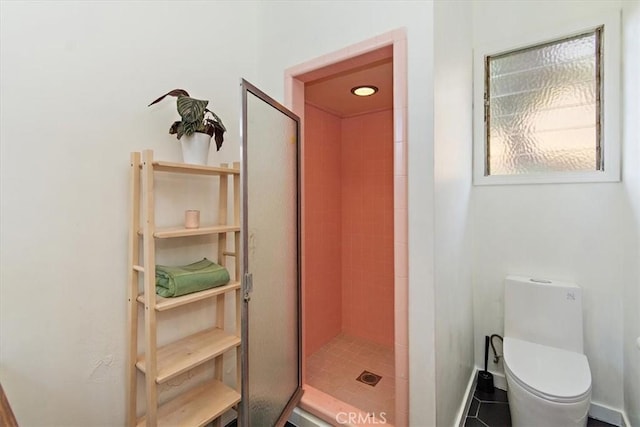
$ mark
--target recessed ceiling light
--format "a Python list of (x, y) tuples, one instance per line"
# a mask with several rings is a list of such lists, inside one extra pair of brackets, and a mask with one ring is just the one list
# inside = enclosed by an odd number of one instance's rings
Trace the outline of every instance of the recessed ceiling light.
[(351, 89), (351, 91), (354, 95), (363, 97), (370, 96), (378, 92), (378, 88), (374, 86), (368, 85), (364, 85), (362, 86), (358, 86)]

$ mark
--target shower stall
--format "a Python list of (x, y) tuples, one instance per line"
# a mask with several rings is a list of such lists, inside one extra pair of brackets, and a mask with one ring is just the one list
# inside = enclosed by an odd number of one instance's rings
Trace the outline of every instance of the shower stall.
[[(285, 69), (285, 104), (300, 117), (302, 127), (301, 164), (301, 187), (302, 374), (303, 390), (300, 408), (334, 425), (383, 424), (402, 427), (409, 425), (408, 260), (407, 175), (407, 42), (405, 29), (396, 29)], [(367, 97), (353, 96), (358, 86), (373, 86), (374, 95)]]
[[(354, 408), (380, 423), (395, 424), (394, 294), (394, 160), (393, 61), (388, 57), (305, 84), (303, 172), (303, 243), (302, 247), (304, 300), (303, 305), (304, 328), (305, 384)], [(350, 89), (362, 83), (373, 85), (378, 92), (367, 99), (358, 99)]]

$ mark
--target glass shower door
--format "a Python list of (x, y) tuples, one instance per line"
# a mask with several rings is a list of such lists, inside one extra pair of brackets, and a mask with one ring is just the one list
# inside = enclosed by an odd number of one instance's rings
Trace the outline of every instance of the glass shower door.
[(242, 349), (242, 399), (239, 420), (241, 426), (267, 426), (283, 425), (301, 396), (301, 337), (300, 314), (298, 148), (299, 118), (251, 84), (242, 80), (243, 113), (242, 122), (242, 178), (243, 186), (242, 227), (243, 245), (242, 268), (243, 272)]

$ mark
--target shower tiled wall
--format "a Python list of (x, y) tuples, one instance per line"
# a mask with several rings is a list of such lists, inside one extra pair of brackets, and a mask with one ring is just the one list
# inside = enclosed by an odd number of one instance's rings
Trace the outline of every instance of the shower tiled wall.
[(305, 180), (304, 184), (305, 198), (304, 214), (305, 228), (305, 279), (305, 352), (308, 356), (317, 350), (342, 331), (341, 252), (341, 185), (340, 181), (341, 167), (340, 158), (341, 122), (340, 118), (310, 105), (305, 106), (305, 143), (304, 160)]
[(393, 153), (393, 118), (391, 109), (343, 119), (308, 104), (305, 108), (305, 211), (305, 317), (306, 339), (305, 354), (310, 355), (338, 334), (342, 332), (388, 346), (394, 346), (394, 316)]
[(394, 343), (394, 229), (393, 172), (393, 110), (386, 110), (342, 119), (341, 169), (342, 245), (342, 312), (343, 332), (381, 344), (392, 347)]

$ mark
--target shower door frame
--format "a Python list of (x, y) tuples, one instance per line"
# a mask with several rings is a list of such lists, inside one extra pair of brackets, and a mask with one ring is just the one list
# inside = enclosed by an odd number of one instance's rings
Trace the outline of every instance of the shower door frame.
[[(394, 348), (396, 387), (395, 409), (397, 426), (409, 426), (409, 388), (408, 321), (408, 212), (407, 189), (408, 184), (407, 123), (408, 108), (407, 95), (407, 38), (405, 29), (397, 29), (286, 69), (285, 74), (285, 105), (301, 118), (300, 141), (300, 157), (304, 159), (305, 142), (304, 133), (305, 82), (326, 77), (343, 68), (340, 64), (368, 54), (372, 54), (385, 48), (392, 48), (393, 72), (393, 137), (394, 156), (393, 163), (394, 197)], [(330, 421), (327, 408), (312, 408), (315, 415)], [(304, 166), (300, 163), (301, 179), (304, 180)], [(303, 255), (302, 260), (302, 277), (304, 277), (305, 260)], [(302, 368), (304, 384), (305, 372), (305, 363), (303, 358)], [(305, 204), (303, 191), (301, 198), (302, 210)], [(301, 344), (305, 353), (304, 332)], [(302, 290), (303, 302), (305, 289), (303, 283)], [(318, 403), (330, 405), (329, 401)], [(304, 222), (302, 228), (304, 234)]]
[(300, 168), (301, 156), (300, 143), (302, 134), (300, 117), (245, 79), (241, 79), (242, 114), (241, 119), (241, 157), (242, 161), (241, 178), (242, 197), (241, 202), (242, 251), (241, 264), (242, 278), (241, 341), (241, 384), (242, 398), (239, 406), (238, 423), (239, 427), (250, 427), (249, 386), (249, 305), (253, 286), (249, 263), (248, 246), (248, 216), (245, 210), (248, 206), (248, 157), (248, 133), (247, 94), (251, 94), (296, 122), (296, 213), (297, 223), (296, 227), (297, 261), (297, 313), (298, 364), (297, 371), (298, 383), (297, 388), (284, 408), (275, 425), (279, 427), (285, 425), (293, 410), (298, 404), (304, 392), (302, 388), (303, 377), (302, 336), (302, 306), (301, 285), (302, 281), (301, 254), (301, 175)]

